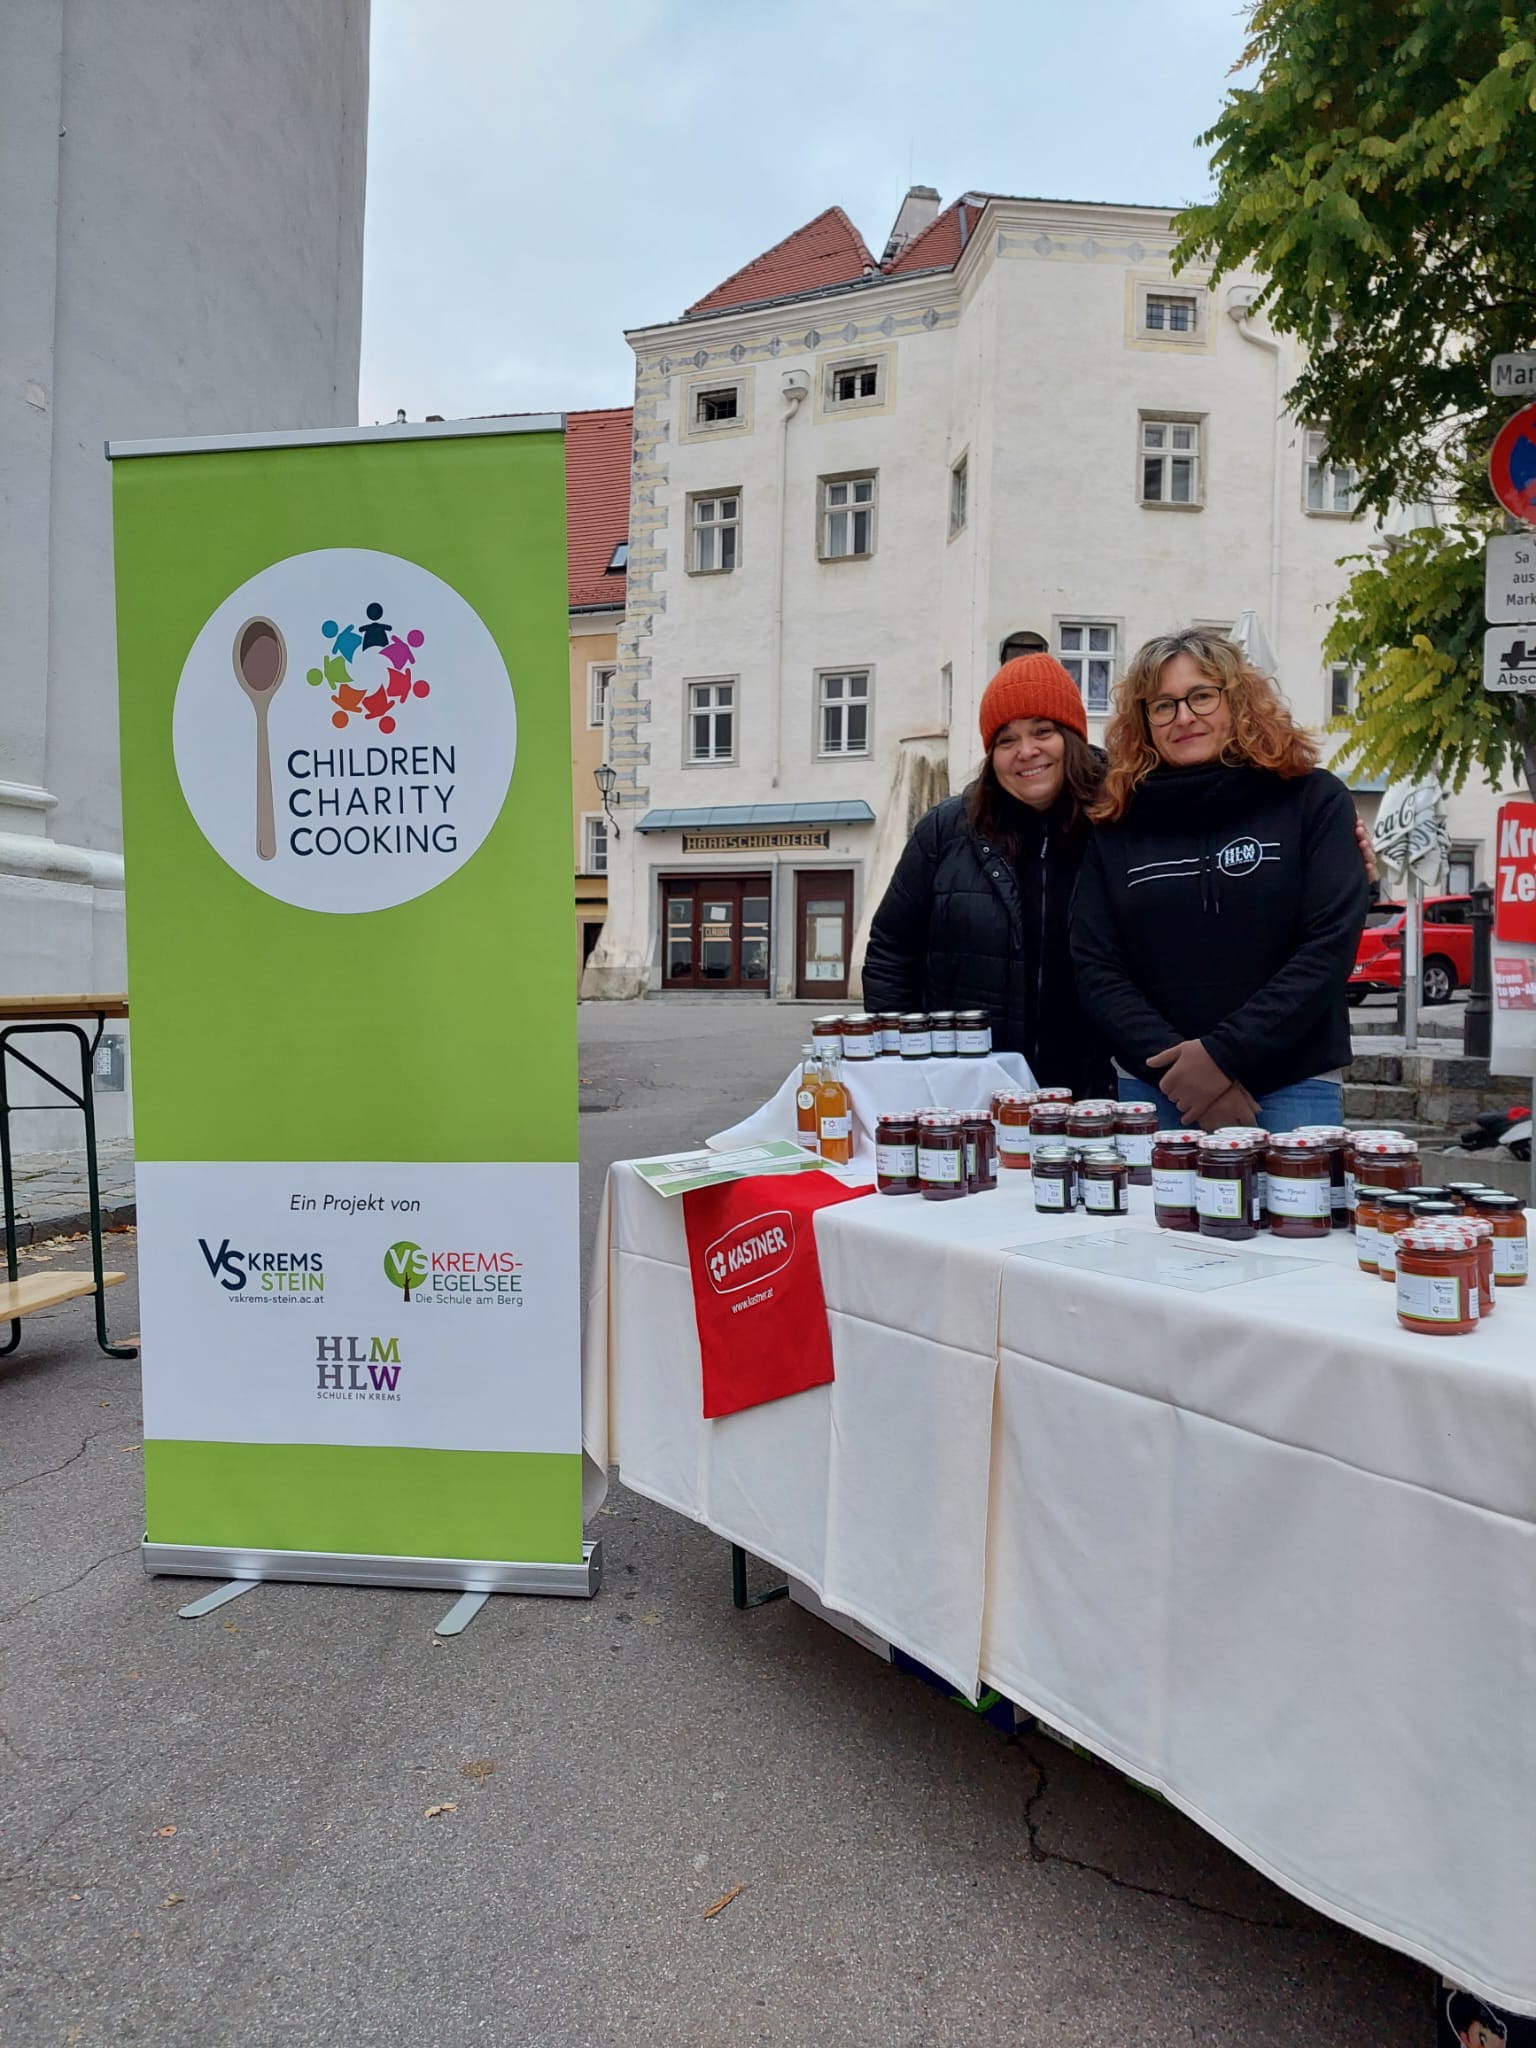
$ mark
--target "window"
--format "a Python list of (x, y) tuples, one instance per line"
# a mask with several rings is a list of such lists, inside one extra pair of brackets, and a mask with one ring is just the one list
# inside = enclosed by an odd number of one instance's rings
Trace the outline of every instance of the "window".
[(701, 442), (751, 434), (753, 424), (753, 380), (751, 370), (744, 369), (736, 374), (723, 374), (717, 369), (712, 373), (706, 368), (703, 373), (685, 378), (680, 405), (680, 439)]
[(835, 364), (829, 369), (826, 396), (827, 404), (832, 407), (846, 407), (878, 401), (881, 397), (881, 366), (878, 360), (847, 364)]
[(1000, 664), (1019, 656), (1037, 652), (1049, 653), (1049, 643), (1043, 636), (1033, 631), (1021, 630), (1012, 633), (1002, 642), (999, 655)]
[(735, 682), (731, 681), (692, 682), (688, 687), (688, 733), (687, 758), (690, 764), (729, 762), (734, 759)]
[(818, 678), (818, 753), (823, 756), (866, 756), (869, 752), (869, 719), (870, 675), (868, 670), (821, 672)]
[(1349, 517), (1354, 512), (1357, 486), (1357, 473), (1351, 465), (1330, 463), (1326, 458), (1326, 434), (1318, 430), (1308, 430), (1305, 443), (1305, 504), (1307, 512)]
[(949, 530), (951, 536), (957, 534), (966, 524), (968, 508), (968, 458), (963, 456), (952, 467), (950, 475)]
[(940, 680), (940, 724), (947, 733), (951, 725), (953, 712), (953, 669), (952, 664), (945, 663), (941, 669)]
[(1091, 715), (1108, 714), (1116, 656), (1117, 628), (1113, 623), (1084, 621), (1062, 624), (1059, 629), (1061, 662), (1082, 693), (1085, 706)]
[[(1449, 855), (1446, 886), (1448, 891), (1468, 897), (1475, 883), (1478, 853), (1477, 844), (1452, 844)], [(1466, 914), (1470, 916), (1470, 904)]]
[(582, 873), (590, 875), (605, 875), (608, 871), (608, 822), (603, 814), (584, 814), (582, 820)]
[(605, 574), (621, 573), (627, 569), (629, 546), (628, 539), (623, 539), (616, 544), (606, 568)]
[(1198, 301), (1193, 293), (1156, 293), (1148, 292), (1144, 302), (1143, 324), (1147, 333), (1193, 334), (1197, 328)]
[(724, 573), (735, 569), (739, 556), (740, 496), (736, 493), (691, 498), (689, 571), (698, 574)]
[(737, 421), (740, 416), (740, 394), (738, 386), (733, 384), (725, 387), (697, 390), (694, 395), (694, 415), (696, 424), (708, 426)]
[(1355, 674), (1348, 665), (1333, 665), (1329, 671), (1330, 703), (1330, 716), (1335, 718), (1350, 715), (1355, 708)]
[(611, 665), (589, 665), (588, 672), (588, 727), (602, 727), (605, 722), (609, 694), (617, 669)]
[(822, 514), (820, 555), (825, 560), (868, 558), (874, 551), (874, 523), (877, 479), (874, 475), (821, 479)]
[(1197, 420), (1152, 416), (1141, 419), (1141, 500), (1143, 504), (1198, 507), (1201, 501), (1200, 453), (1201, 427)]

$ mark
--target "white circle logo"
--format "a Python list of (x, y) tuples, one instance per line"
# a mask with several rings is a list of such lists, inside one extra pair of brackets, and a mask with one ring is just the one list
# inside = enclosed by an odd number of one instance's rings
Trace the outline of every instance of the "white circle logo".
[(243, 879), (277, 900), (319, 912), (360, 913), (395, 907), (435, 888), (474, 855), (497, 820), (509, 786), (516, 752), (516, 708), (507, 668), (487, 627), (460, 595), (421, 566), (387, 553), (329, 548), (275, 562), (232, 593), (208, 619), (187, 655), (172, 717), (175, 766), (189, 809), (212, 848)]
[(1242, 837), (1229, 842), (1217, 855), (1217, 865), (1225, 876), (1240, 877), (1252, 872), (1262, 863), (1263, 851), (1261, 843), (1250, 837)]

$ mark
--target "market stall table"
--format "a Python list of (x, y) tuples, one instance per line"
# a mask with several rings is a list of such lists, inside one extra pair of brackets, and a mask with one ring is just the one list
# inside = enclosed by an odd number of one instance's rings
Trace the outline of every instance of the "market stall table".
[(680, 1202), (662, 1201), (623, 1163), (605, 1191), (583, 1376), (586, 1448), (633, 1487), (780, 1567), (827, 1603), (968, 1691), (988, 1684), (1165, 1796), (1308, 1904), (1516, 2011), (1536, 2012), (1536, 1469), (1536, 1289), (1500, 1289), (1496, 1315), (1474, 1337), (1434, 1340), (1399, 1327), (1391, 1288), (1356, 1269), (1349, 1235), (1228, 1245), (1156, 1231), (1143, 1188), (1128, 1219), (1037, 1214), (1028, 1182), (947, 1204), (875, 1196), (822, 1210), (814, 1220), (835, 1363), (835, 1383), (710, 1423), (701, 1416), (699, 1355)]

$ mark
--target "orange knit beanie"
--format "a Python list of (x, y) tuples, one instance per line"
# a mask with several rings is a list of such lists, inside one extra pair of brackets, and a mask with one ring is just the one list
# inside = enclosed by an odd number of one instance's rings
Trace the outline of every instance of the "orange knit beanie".
[(979, 724), (985, 747), (990, 751), (997, 733), (1012, 720), (1023, 718), (1046, 718), (1087, 738), (1087, 719), (1081, 692), (1060, 662), (1045, 652), (1036, 652), (1012, 658), (999, 669), (984, 690), (979, 711)]

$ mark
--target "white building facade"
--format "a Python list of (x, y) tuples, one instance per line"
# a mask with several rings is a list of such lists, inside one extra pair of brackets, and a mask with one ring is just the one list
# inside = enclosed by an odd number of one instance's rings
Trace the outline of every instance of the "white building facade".
[[(0, 990), (38, 994), (121, 991), (125, 985), (108, 440), (355, 424), (360, 337), (369, 0), (262, 0), (211, 9), (200, 0), (12, 0), (0, 13), (0, 464), (0, 617), (6, 625), (6, 675), (0, 689)], [(39, 1149), (78, 1136), (78, 1118), (44, 1112), (17, 1122), (17, 1144)], [(127, 1128), (127, 1090), (97, 1101), (104, 1134)]]
[[(1196, 622), (1228, 629), (1245, 609), (1258, 614), (1296, 714), (1321, 728), (1350, 688), (1321, 655), (1334, 603), (1376, 530), (1349, 516), (1351, 479), (1323, 466), (1319, 441), (1282, 408), (1299, 363), (1295, 347), (1248, 314), (1259, 279), (1171, 272), (1172, 215), (1165, 210), (969, 196), (939, 215), (934, 193), (910, 193), (882, 261), (838, 245), (825, 215), (675, 323), (632, 332), (636, 385), (627, 615), (609, 716), (622, 836), (610, 852), (608, 923), (583, 985), (593, 997), (705, 988), (832, 1002), (855, 996), (864, 930), (917, 816), (977, 768), (979, 695), (1006, 651), (1048, 647), (1078, 678), (1098, 738), (1113, 678), (1145, 637)], [(1491, 799), (1470, 794), (1450, 805), (1465, 885), (1492, 835)], [(837, 283), (770, 292), (831, 270), (849, 273)]]

